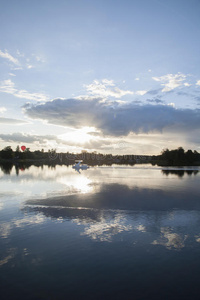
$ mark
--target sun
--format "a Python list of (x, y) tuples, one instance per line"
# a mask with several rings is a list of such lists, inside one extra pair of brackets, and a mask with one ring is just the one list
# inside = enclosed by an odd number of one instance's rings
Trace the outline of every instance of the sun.
[(83, 145), (93, 139), (93, 136), (88, 133), (96, 131), (95, 128), (91, 127), (83, 127), (80, 129), (73, 129), (66, 133), (61, 135), (59, 135), (59, 138), (65, 141), (73, 142), (75, 144), (79, 144)]

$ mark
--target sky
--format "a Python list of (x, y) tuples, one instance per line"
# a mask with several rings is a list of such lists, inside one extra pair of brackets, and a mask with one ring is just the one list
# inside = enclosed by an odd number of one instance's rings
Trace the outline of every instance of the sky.
[(0, 1), (0, 148), (10, 145), (14, 150), (17, 145), (29, 147), (31, 151), (55, 149), (59, 152), (79, 152), (83, 150), (117, 154), (159, 154), (165, 148), (174, 149), (180, 146), (189, 149), (200, 151), (200, 0), (194, 0), (71, 0), (36, 0)]

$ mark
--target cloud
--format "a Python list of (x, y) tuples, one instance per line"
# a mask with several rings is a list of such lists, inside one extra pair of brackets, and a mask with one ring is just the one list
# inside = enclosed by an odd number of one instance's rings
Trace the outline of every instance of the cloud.
[(100, 81), (96, 80), (94, 80), (92, 84), (86, 85), (84, 85), (84, 86), (89, 94), (96, 97), (108, 98), (109, 97), (120, 98), (126, 95), (133, 95), (133, 94), (142, 96), (148, 92), (145, 90), (139, 90), (135, 92), (128, 90), (122, 90), (117, 87), (116, 86), (113, 80), (104, 79)]
[(98, 98), (90, 100), (84, 100), (82, 97), (82, 100), (74, 99), (67, 99), (63, 100), (59, 99), (55, 99), (42, 104), (28, 105), (24, 105), (24, 111), (26, 115), (33, 119), (37, 119), (46, 120), (50, 123), (69, 127), (80, 128), (85, 126), (94, 127), (106, 135), (111, 135), (115, 136), (128, 135), (130, 132), (139, 133), (162, 132), (162, 130), (173, 126), (174, 129), (177, 126), (186, 130), (196, 129), (200, 127), (200, 110), (184, 109), (177, 109), (169, 105), (152, 104), (139, 105), (134, 102), (122, 104), (114, 101), (110, 103), (103, 102)]
[(195, 100), (200, 101), (200, 97), (195, 97)]
[(34, 66), (30, 64), (27, 64), (27, 68), (30, 69), (34, 68)]
[(169, 74), (159, 77), (152, 77), (152, 79), (156, 81), (161, 82), (161, 85), (165, 87), (162, 90), (162, 92), (168, 92), (178, 87), (183, 85), (187, 86), (190, 84), (182, 82), (185, 81), (186, 77), (186, 75), (179, 73), (175, 74)]
[(141, 95), (142, 96), (146, 94), (148, 92), (144, 90), (139, 90), (141, 91), (136, 91), (135, 94), (137, 95)]
[(39, 145), (43, 147), (58, 148), (59, 150), (63, 150), (63, 147), (65, 152), (71, 148), (69, 147), (75, 147), (77, 151), (81, 151), (83, 149), (83, 145), (84, 145), (84, 149), (93, 150), (97, 150), (101, 151), (106, 149), (107, 150), (108, 148), (113, 150), (115, 148), (113, 144), (117, 142), (110, 139), (102, 138), (94, 138), (88, 141), (81, 142), (80, 140), (70, 140), (70, 138), (66, 139), (63, 139), (62, 136), (48, 135), (35, 135), (16, 132), (17, 133), (7, 134), (0, 134), (0, 140), (1, 140), (6, 143), (16, 143), (18, 144), (23, 143), (27, 145), (28, 144), (34, 144), (38, 147)]
[(0, 107), (0, 113), (3, 113), (8, 110), (4, 107)]
[(14, 64), (19, 66), (20, 64), (18, 60), (18, 59), (15, 58), (6, 51), (4, 52), (0, 50), (0, 57), (7, 59)]
[(107, 97), (121, 98), (120, 97), (127, 95), (132, 95), (133, 93), (132, 91), (126, 90), (122, 90), (115, 86), (113, 80), (103, 79), (102, 81), (94, 80), (92, 84), (86, 85), (85, 86), (86, 89), (89, 94), (96, 96), (108, 98)]
[(112, 149), (112, 151), (115, 147), (114, 148), (114, 143), (113, 139), (99, 138), (95, 139), (92, 139), (88, 141), (83, 142), (76, 140), (78, 141), (72, 141), (68, 140), (66, 141), (62, 141), (65, 145), (70, 146), (82, 148), (84, 144), (84, 149), (88, 149), (99, 150), (97, 151)]
[(48, 140), (54, 140), (58, 142), (62, 142), (62, 140), (58, 139), (56, 136), (52, 135), (44, 135), (46, 136), (39, 135), (35, 135), (20, 133), (13, 133), (11, 134), (0, 134), (0, 139), (1, 139), (6, 142), (15, 142), (22, 143), (20, 142), (27, 143), (32, 143), (36, 142), (43, 143)]
[(193, 84), (190, 84), (186, 82), (185, 84), (184, 82), (184, 86), (188, 87), (192, 85)]
[(17, 56), (20, 57), (24, 57), (25, 56), (23, 52), (22, 54), (18, 49), (17, 51)]
[(35, 58), (37, 62), (41, 62), (44, 63), (45, 61), (45, 60), (42, 56), (36, 55), (32, 55), (36, 57)]
[(146, 93), (152, 95), (156, 95), (162, 91), (162, 88), (158, 88), (160, 89), (152, 90), (150, 90)]
[(200, 87), (200, 81), (199, 79), (196, 83), (196, 85), (199, 85)]
[[(14, 65), (11, 66), (12, 70), (23, 70), (24, 68), (29, 69), (35, 68), (38, 64), (39, 63), (44, 63), (45, 61), (43, 57), (39, 55), (31, 54), (33, 55), (29, 58), (26, 58), (24, 53), (21, 53), (18, 49), (16, 52), (18, 58), (16, 58), (11, 55), (7, 52), (7, 50), (4, 51), (0, 50), (0, 57), (6, 59)], [(14, 76), (16, 75), (12, 75), (10, 76)]]
[(25, 90), (18, 90), (15, 86), (11, 79), (9, 79), (1, 82), (0, 87), (0, 92), (5, 92), (3, 93), (11, 94), (16, 97), (19, 98), (31, 100), (38, 101), (47, 101), (48, 99), (48, 98), (45, 94), (41, 93), (31, 93)]
[(0, 117), (0, 124), (14, 125), (27, 124), (28, 124), (28, 122), (23, 120), (8, 118)]
[(154, 99), (148, 99), (145, 101), (152, 103), (163, 104), (164, 102), (164, 101), (156, 98)]

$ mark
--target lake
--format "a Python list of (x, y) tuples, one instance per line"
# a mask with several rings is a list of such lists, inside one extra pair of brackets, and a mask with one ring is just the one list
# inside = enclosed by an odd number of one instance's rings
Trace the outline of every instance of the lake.
[(94, 167), (78, 172), (70, 166), (57, 166), (53, 167), (43, 166), (31, 166), (27, 168), (19, 168), (14, 166), (9, 168), (1, 167), (0, 176), (0, 275), (1, 299), (95, 299), (149, 299), (199, 299), (200, 289), (200, 173), (199, 167), (171, 168), (164, 168), (148, 165), (131, 166), (119, 165)]

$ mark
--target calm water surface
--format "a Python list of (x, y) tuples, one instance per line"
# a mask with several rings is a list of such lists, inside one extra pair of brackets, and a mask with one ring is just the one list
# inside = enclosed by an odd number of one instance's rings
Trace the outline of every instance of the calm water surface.
[(196, 168), (175, 169), (138, 165), (131, 167), (127, 166), (93, 167), (80, 173), (68, 166), (57, 166), (53, 168), (32, 166), (26, 170), (13, 167), (10, 171), (4, 168), (0, 172), (0, 277), (1, 299), (136, 299), (200, 299), (200, 170)]

